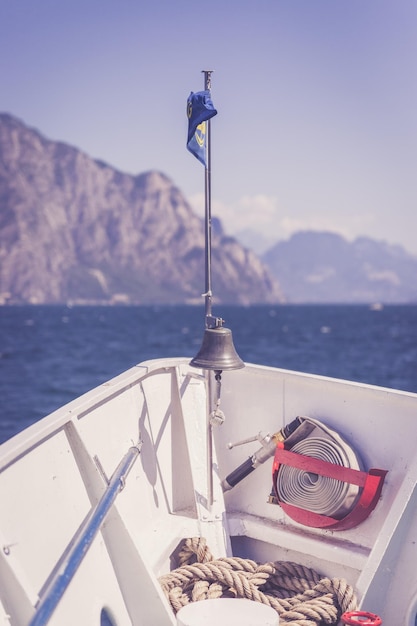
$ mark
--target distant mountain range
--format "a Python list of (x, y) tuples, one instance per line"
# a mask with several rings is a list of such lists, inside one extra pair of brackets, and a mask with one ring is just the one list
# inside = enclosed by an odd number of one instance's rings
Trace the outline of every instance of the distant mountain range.
[[(202, 303), (201, 293), (204, 289), (204, 222), (194, 212), (181, 192), (164, 174), (153, 171), (134, 176), (123, 173), (100, 161), (94, 160), (74, 147), (49, 140), (11, 115), (0, 113), (0, 304), (17, 303), (180, 303)], [(399, 247), (361, 237), (352, 243), (333, 233), (301, 232), (284, 242), (279, 242), (260, 257), (223, 232), (220, 220), (212, 218), (212, 262), (214, 302), (245, 304), (266, 303), (338, 302), (371, 303), (417, 302), (417, 259)]]
[(328, 232), (316, 232), (308, 231), (294, 234), (288, 241), (279, 242), (261, 257), (279, 281), (287, 300), (294, 303), (308, 302), (313, 303), (417, 303), (417, 258), (407, 253), (401, 246), (388, 244), (365, 237), (361, 237), (350, 243), (340, 235)]

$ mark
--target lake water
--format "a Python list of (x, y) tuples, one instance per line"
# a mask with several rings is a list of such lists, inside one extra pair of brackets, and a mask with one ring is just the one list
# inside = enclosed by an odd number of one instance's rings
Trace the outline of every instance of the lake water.
[[(25, 427), (43, 417), (63, 404), (143, 360), (165, 356), (195, 356), (200, 346), (204, 328), (204, 308), (190, 306), (130, 307), (0, 306), (0, 442), (4, 441)], [(241, 358), (246, 361), (417, 392), (417, 305), (386, 306), (381, 310), (372, 310), (366, 306), (298, 305), (238, 307), (219, 305), (214, 307), (213, 313), (224, 318), (226, 326), (232, 329), (235, 347)]]

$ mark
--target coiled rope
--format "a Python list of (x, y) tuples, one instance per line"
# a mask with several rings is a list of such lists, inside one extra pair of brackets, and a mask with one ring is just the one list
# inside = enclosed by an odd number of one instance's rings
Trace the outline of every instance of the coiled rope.
[(322, 576), (312, 569), (290, 562), (273, 562), (259, 564), (251, 560), (236, 557), (213, 559), (204, 538), (186, 539), (178, 556), (179, 567), (158, 579), (175, 613), (188, 603), (211, 598), (227, 597), (244, 598), (260, 602), (272, 607), (278, 612), (281, 624), (292, 626), (301, 626), (336, 625), (342, 613), (357, 609), (357, 603), (353, 588), (342, 579), (330, 579)]

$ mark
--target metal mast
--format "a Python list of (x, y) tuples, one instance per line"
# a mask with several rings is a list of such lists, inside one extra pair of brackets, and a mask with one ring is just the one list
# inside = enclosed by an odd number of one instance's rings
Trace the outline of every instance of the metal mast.
[[(206, 129), (207, 137), (206, 142), (207, 150), (207, 154), (205, 170), (205, 294), (205, 322), (206, 328), (210, 328), (219, 325), (217, 319), (212, 317), (212, 289), (211, 266), (211, 174), (211, 119), (206, 121)], [(204, 89), (210, 91), (211, 89), (211, 75), (214, 70), (202, 70), (204, 77)]]

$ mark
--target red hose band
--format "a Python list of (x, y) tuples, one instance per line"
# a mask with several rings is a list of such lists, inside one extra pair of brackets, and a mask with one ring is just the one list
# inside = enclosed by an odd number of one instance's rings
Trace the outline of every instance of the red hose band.
[[(299, 523), (307, 526), (332, 530), (347, 530), (356, 526), (365, 520), (375, 507), (380, 497), (385, 476), (388, 471), (374, 468), (370, 469), (368, 473), (333, 464), (313, 457), (287, 451), (282, 444), (277, 446), (273, 466), (273, 483), (275, 494), (280, 505), (290, 518)], [(352, 511), (340, 520), (309, 511), (281, 501), (278, 496), (277, 487), (278, 470), (283, 463), (303, 470), (312, 472), (346, 482), (357, 485), (362, 489), (361, 494)]]

